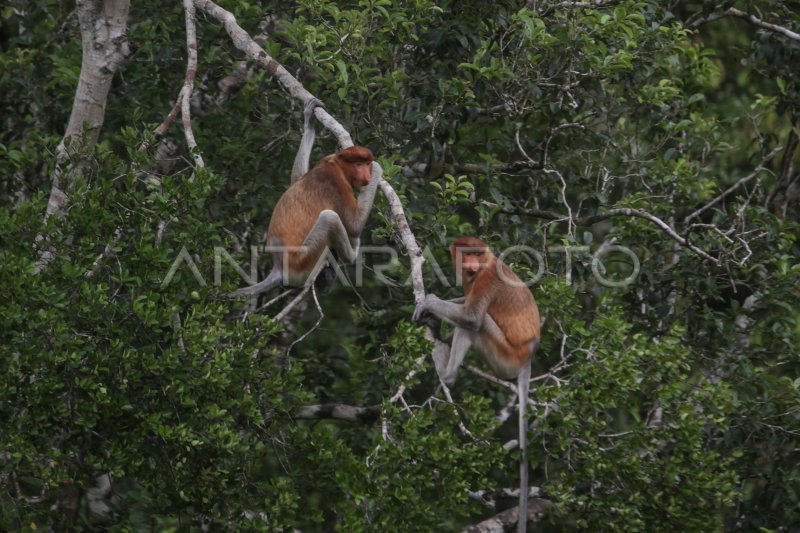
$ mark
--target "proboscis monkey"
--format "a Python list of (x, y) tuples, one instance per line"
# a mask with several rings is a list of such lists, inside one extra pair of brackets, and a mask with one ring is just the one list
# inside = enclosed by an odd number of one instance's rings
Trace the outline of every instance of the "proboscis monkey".
[(465, 292), (465, 297), (445, 302), (433, 294), (427, 294), (423, 303), (416, 308), (413, 318), (415, 322), (422, 322), (431, 314), (455, 326), (453, 335), (449, 342), (437, 342), (432, 354), (438, 375), (446, 385), (453, 385), (457, 372), (469, 348), (474, 347), (484, 358), (498, 376), (504, 379), (517, 378), (519, 423), (519, 444), (521, 450), (519, 512), (518, 531), (524, 533), (526, 529), (528, 490), (527, 424), (525, 410), (528, 398), (532, 356), (538, 346), (540, 337), (540, 317), (534, 298), (527, 286), (501, 261), (493, 255), (486, 244), (474, 237), (461, 237), (454, 242), (450, 249), (454, 267)]
[[(308, 161), (315, 136), (312, 118), (314, 107), (320, 105), (318, 100), (311, 100), (305, 108), (305, 131), (292, 169), (292, 184), (275, 205), (267, 234), (267, 244), (270, 248), (273, 261), (272, 269), (266, 279), (254, 285), (234, 291), (229, 296), (252, 296), (269, 290), (279, 285), (301, 286), (313, 279), (325, 262), (324, 252), (328, 248), (334, 250), (339, 258), (352, 263), (358, 255), (361, 233), (371, 210), (382, 173), (381, 167), (373, 161), (373, 153), (366, 147), (354, 146), (325, 157), (307, 173)], [(357, 199), (353, 191), (361, 191)]]

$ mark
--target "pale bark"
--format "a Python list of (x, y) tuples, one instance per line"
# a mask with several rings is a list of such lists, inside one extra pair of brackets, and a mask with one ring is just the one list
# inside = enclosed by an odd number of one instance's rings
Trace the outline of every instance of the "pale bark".
[[(502, 533), (518, 521), (519, 507), (513, 507), (477, 524), (463, 530), (462, 533)], [(547, 510), (553, 503), (546, 499), (534, 498), (529, 501), (527, 516), (528, 522), (537, 522), (541, 520)]]
[[(64, 135), (56, 150), (56, 161), (52, 176), (52, 187), (45, 215), (45, 220), (51, 216), (63, 217), (68, 209), (70, 191), (75, 180), (83, 175), (85, 168), (81, 154), (91, 150), (96, 143), (103, 124), (107, 99), (113, 76), (130, 52), (126, 34), (126, 26), (129, 8), (129, 0), (77, 0), (76, 7), (81, 33), (83, 54), (80, 74), (69, 121)], [(45, 245), (34, 268), (37, 273), (46, 267), (56, 255), (50, 246)]]

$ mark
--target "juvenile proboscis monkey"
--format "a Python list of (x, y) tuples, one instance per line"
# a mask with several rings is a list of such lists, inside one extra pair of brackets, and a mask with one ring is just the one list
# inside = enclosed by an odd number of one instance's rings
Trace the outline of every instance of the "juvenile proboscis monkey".
[[(381, 167), (373, 161), (373, 153), (366, 147), (354, 146), (325, 157), (308, 172), (308, 163), (315, 136), (313, 121), (314, 108), (322, 104), (317, 100), (311, 100), (305, 107), (305, 131), (293, 165), (291, 185), (275, 205), (267, 233), (267, 244), (272, 250), (273, 267), (265, 280), (233, 292), (229, 296), (254, 296), (280, 285), (301, 286), (312, 280), (325, 263), (325, 249), (331, 248), (342, 261), (353, 262), (358, 255), (361, 233), (371, 210), (382, 173)], [(353, 191), (361, 191), (357, 199)]]
[(414, 322), (424, 322), (432, 315), (453, 325), (454, 331), (450, 341), (437, 341), (432, 355), (438, 375), (447, 386), (455, 382), (457, 372), (469, 348), (474, 347), (484, 358), (498, 376), (504, 379), (517, 379), (519, 423), (519, 445), (521, 449), (519, 511), (518, 531), (525, 533), (527, 522), (528, 479), (528, 461), (526, 440), (527, 426), (525, 411), (528, 398), (532, 356), (539, 344), (541, 324), (537, 305), (528, 287), (500, 260), (493, 255), (486, 244), (474, 237), (460, 237), (450, 248), (457, 279), (463, 285), (465, 297), (446, 301), (432, 294), (427, 294), (423, 303), (416, 307), (413, 318)]

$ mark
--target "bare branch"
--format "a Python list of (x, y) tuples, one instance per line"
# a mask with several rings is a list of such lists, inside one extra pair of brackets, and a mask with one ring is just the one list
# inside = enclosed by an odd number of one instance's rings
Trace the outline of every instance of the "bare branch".
[(719, 195), (703, 206), (690, 214), (684, 220), (684, 225), (688, 225), (689, 222), (725, 198), (741, 186), (756, 177), (761, 171), (766, 170), (765, 165), (779, 152), (783, 150), (783, 147), (777, 147), (771, 151), (751, 173), (740, 179), (735, 183), (729, 187)]
[[(519, 488), (500, 488), (495, 490), (488, 490), (468, 491), (469, 498), (477, 501), (488, 508), (494, 508), (496, 505), (496, 498), (519, 498)], [(528, 491), (529, 497), (534, 498), (540, 497), (542, 494), (542, 490), (540, 487), (530, 486)]]
[(756, 26), (781, 34), (788, 38), (798, 41), (800, 41), (800, 34), (781, 26), (764, 21), (753, 15), (732, 7), (726, 10), (710, 14), (709, 16), (687, 24), (688, 28), (694, 29), (702, 25), (730, 16), (741, 18)]
[(303, 340), (319, 327), (325, 315), (320, 304), (317, 296), (315, 283), (311, 283), (310, 286), (312, 295), (316, 306), (318, 311), (318, 318), (315, 324), (307, 331), (303, 335), (292, 342), (286, 351), (287, 356), (291, 351), (294, 346)]
[[(158, 136), (163, 136), (180, 113), (182, 106), (182, 91), (181, 91), (173, 107), (163, 122), (156, 129), (154, 133)], [(143, 151), (148, 147), (144, 144), (138, 151)]]
[[(720, 266), (720, 261), (698, 247), (692, 244), (678, 234), (674, 229), (661, 219), (643, 210), (634, 208), (617, 208), (592, 215), (575, 218), (571, 221), (577, 226), (589, 226), (610, 218), (623, 216), (641, 218), (650, 221), (656, 225), (677, 243), (693, 252), (697, 255), (716, 266)], [(568, 217), (554, 212), (520, 207), (509, 209), (487, 201), (480, 202), (490, 208), (498, 208), (503, 212), (510, 214), (522, 214), (534, 217), (558, 221), (570, 219)]]
[[(519, 508), (516, 506), (463, 530), (462, 533), (499, 533), (518, 522)], [(548, 508), (553, 505), (550, 500), (539, 498), (534, 498), (529, 500), (527, 518), (529, 522), (539, 522)]]
[(302, 406), (294, 411), (293, 416), (298, 419), (335, 419), (358, 423), (363, 423), (370, 424), (377, 420), (380, 413), (380, 408), (376, 406), (364, 407), (341, 404), (319, 404), (315, 405)]
[[(516, 172), (528, 169), (541, 170), (541, 166), (539, 162), (528, 159), (503, 163), (489, 166), (484, 164), (470, 163), (449, 164), (444, 167), (445, 171), (452, 173), (469, 173), (478, 174), (497, 173)], [(428, 169), (428, 164), (411, 160), (403, 159), (394, 162), (398, 165), (402, 167), (404, 175), (409, 176), (426, 174)]]
[[(459, 418), (458, 425), (460, 430), (462, 434), (476, 441), (483, 441), (475, 436), (466, 426), (461, 419), (459, 414)], [(457, 410), (456, 405), (451, 395), (449, 388), (440, 378), (440, 384), (443, 392), (448, 402)]]
[(599, 8), (612, 6), (619, 3), (620, 0), (597, 0), (589, 2), (567, 1), (560, 2), (557, 6), (558, 7), (592, 8)]
[(427, 357), (427, 353), (417, 359), (414, 363), (413, 368), (408, 372), (400, 386), (396, 392), (389, 400), (390, 403), (395, 403), (401, 398), (404, 393), (406, 389), (405, 383), (411, 380), (420, 370), (422, 365)]
[(313, 282), (306, 284), (306, 285), (290, 303), (285, 306), (283, 310), (274, 317), (275, 321), (279, 322), (285, 318), (289, 313), (302, 299), (310, 290), (314, 283)]

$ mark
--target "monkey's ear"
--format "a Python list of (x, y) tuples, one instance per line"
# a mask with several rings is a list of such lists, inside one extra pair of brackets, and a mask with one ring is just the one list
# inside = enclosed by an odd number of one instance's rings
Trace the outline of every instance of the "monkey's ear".
[(450, 248), (451, 260), (454, 265), (456, 261), (457, 248), (455, 244), (451, 244)]

